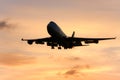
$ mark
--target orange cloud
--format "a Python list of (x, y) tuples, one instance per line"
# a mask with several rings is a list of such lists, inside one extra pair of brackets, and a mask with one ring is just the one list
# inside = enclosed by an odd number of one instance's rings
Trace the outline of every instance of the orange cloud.
[(79, 57), (78, 57), (71, 56), (71, 57), (66, 58), (71, 61), (78, 61), (83, 59)]
[(14, 66), (26, 64), (30, 64), (35, 62), (35, 57), (32, 57), (24, 54), (16, 53), (1, 53), (0, 56), (0, 63), (1, 65)]

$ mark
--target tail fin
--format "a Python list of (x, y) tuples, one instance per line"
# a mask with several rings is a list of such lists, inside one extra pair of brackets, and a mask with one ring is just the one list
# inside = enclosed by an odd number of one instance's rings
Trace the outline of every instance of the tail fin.
[(73, 31), (72, 38), (74, 37), (75, 33), (75, 31)]

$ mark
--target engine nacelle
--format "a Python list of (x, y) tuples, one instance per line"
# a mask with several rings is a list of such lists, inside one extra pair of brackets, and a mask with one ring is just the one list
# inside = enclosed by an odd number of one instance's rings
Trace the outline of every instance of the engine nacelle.
[(74, 45), (72, 46), (82, 46), (82, 43), (79, 41), (75, 41), (71, 43)]
[(33, 43), (33, 41), (29, 40), (26, 42), (30, 45), (34, 44)]
[(36, 44), (44, 44), (44, 42), (42, 41), (35, 41)]
[(47, 46), (58, 46), (58, 44), (57, 43), (47, 42)]
[(92, 43), (96, 43), (96, 44), (100, 42), (97, 40), (86, 40), (85, 43), (87, 44)]
[(51, 42), (47, 42), (47, 46), (52, 46), (52, 43)]

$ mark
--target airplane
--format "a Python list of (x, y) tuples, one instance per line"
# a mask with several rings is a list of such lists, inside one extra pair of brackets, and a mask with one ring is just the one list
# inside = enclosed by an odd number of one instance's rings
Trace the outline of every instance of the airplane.
[[(22, 39), (24, 38), (20, 39), (23, 41), (27, 41), (28, 44), (32, 45), (33, 41), (34, 42), (37, 44), (42, 44), (46, 43), (48, 45), (46, 46), (51, 46), (51, 49), (55, 49), (53, 48), (58, 47), (58, 49), (61, 49), (63, 47), (65, 49), (72, 49), (74, 47), (81, 46), (88, 46), (88, 44), (92, 43), (96, 43), (96, 44), (100, 42), (98, 41), (105, 40), (116, 39), (114, 38), (84, 38), (74, 37), (75, 33), (75, 32), (74, 30), (71, 37), (68, 37), (55, 22), (51, 21), (47, 26), (47, 30), (50, 36), (50, 37), (43, 38), (33, 39)], [(85, 44), (85, 45), (82, 44), (83, 41)]]

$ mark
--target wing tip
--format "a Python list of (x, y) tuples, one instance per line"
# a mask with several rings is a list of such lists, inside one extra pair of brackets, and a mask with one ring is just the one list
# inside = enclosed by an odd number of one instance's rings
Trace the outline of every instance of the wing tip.
[(22, 41), (24, 41), (23, 37), (21, 40)]
[(116, 39), (118, 37), (115, 37), (111, 39)]

